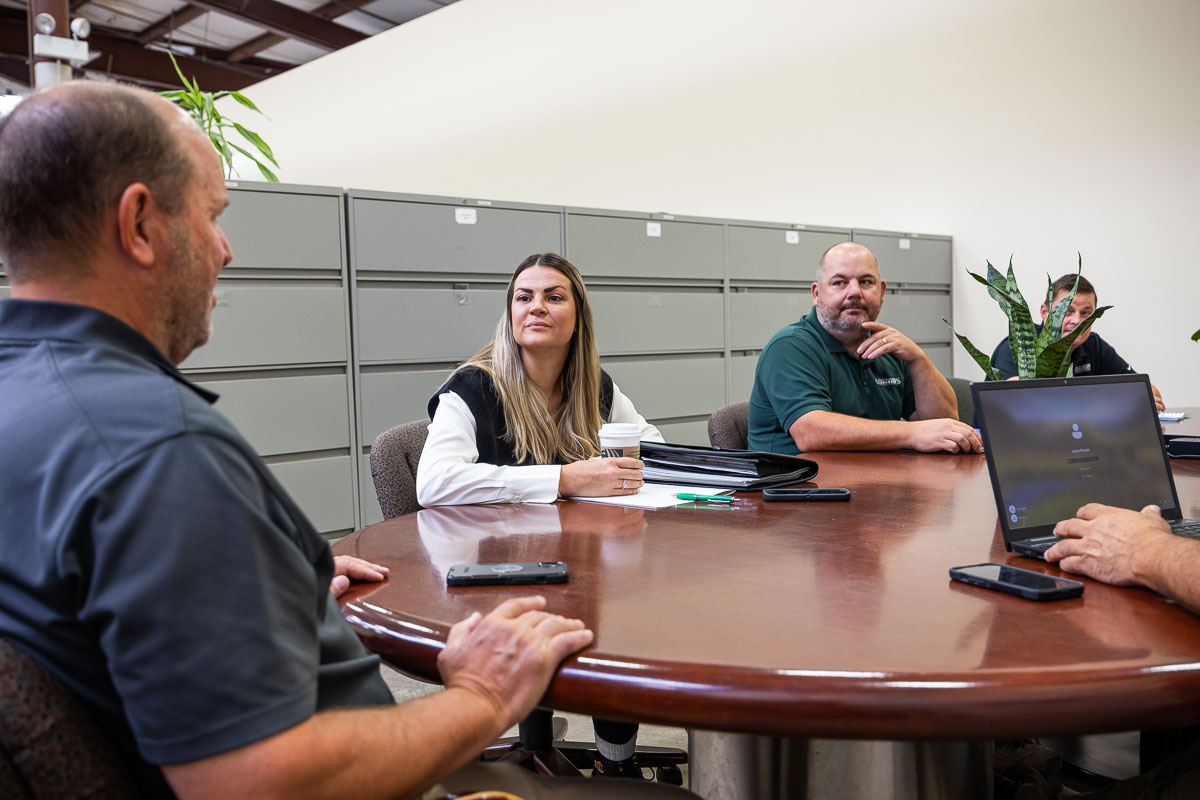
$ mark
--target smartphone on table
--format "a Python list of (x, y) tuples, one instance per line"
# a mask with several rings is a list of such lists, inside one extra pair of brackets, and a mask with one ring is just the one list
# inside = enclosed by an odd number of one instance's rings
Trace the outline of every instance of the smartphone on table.
[(762, 493), (764, 501), (775, 502), (842, 502), (849, 501), (851, 497), (850, 490), (845, 488), (781, 488), (777, 489), (764, 489)]
[(954, 580), (1032, 600), (1045, 601), (1078, 597), (1083, 593), (1084, 583), (1077, 581), (1053, 576), (1017, 567), (993, 563), (983, 563), (974, 565), (949, 568), (950, 577)]
[(454, 586), (545, 584), (564, 583), (568, 581), (567, 565), (561, 561), (549, 562), (524, 562), (502, 563), (462, 564), (452, 566), (447, 574), (447, 585)]

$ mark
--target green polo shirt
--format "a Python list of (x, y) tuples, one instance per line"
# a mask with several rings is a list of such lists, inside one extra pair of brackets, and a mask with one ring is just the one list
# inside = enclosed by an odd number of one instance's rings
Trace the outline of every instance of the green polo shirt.
[(750, 449), (789, 454), (799, 452), (788, 431), (796, 420), (810, 411), (819, 410), (876, 420), (895, 420), (909, 417), (915, 409), (914, 391), (908, 364), (889, 353), (872, 360), (863, 360), (852, 354), (820, 325), (815, 307), (807, 316), (777, 332), (766, 345), (759, 357), (749, 406), (748, 445)]

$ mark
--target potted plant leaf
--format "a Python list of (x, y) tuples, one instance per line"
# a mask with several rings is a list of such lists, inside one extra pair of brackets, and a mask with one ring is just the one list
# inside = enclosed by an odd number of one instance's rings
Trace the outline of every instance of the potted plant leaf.
[[(1009, 321), (1009, 340), (1020, 379), (1036, 378), (1069, 377), (1072, 369), (1071, 356), (1072, 343), (1112, 306), (1099, 307), (1075, 328), (1064, 336), (1062, 332), (1063, 321), (1075, 296), (1082, 264), (1080, 255), (1079, 269), (1072, 290), (1053, 306), (1049, 317), (1040, 332), (1036, 330), (1030, 309), (1016, 282), (1010, 257), (1007, 276), (1001, 274), (991, 263), (987, 262), (987, 278), (967, 270), (973, 278), (986, 286), (989, 294), (1001, 307)], [(948, 321), (944, 320), (959, 341), (985, 373), (989, 380), (1002, 380), (1003, 376), (990, 364), (990, 358), (973, 345), (965, 336), (958, 333)], [(1053, 302), (1053, 283), (1047, 275), (1048, 285), (1045, 303), (1049, 308)]]
[(167, 53), (185, 89), (159, 92), (162, 96), (184, 109), (208, 136), (218, 153), (228, 178), (232, 177), (232, 162), (234, 149), (255, 163), (267, 181), (278, 182), (278, 177), (255, 154), (228, 140), (225, 131), (231, 127), (275, 167), (279, 166), (269, 146), (257, 133), (222, 115), (216, 107), (214, 102), (226, 96), (232, 97), (235, 101), (259, 114), (263, 113), (250, 99), (236, 91), (202, 92), (194, 78), (190, 81), (183, 74), (173, 55)]

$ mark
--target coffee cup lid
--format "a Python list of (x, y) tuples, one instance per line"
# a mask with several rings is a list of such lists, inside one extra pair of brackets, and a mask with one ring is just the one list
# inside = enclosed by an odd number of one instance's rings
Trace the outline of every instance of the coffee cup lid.
[(625, 438), (629, 437), (640, 438), (640, 429), (638, 425), (634, 423), (605, 423), (601, 428), (599, 432), (600, 436), (616, 438)]

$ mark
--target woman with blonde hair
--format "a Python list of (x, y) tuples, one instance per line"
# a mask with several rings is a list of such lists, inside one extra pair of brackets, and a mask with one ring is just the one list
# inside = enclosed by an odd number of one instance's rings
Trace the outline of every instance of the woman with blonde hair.
[(560, 496), (603, 496), (635, 494), (642, 484), (641, 461), (631, 458), (593, 459), (600, 454), (598, 431), (603, 422), (637, 423), (642, 440), (663, 442), (660, 432), (639, 415), (633, 405), (599, 366), (592, 313), (581, 275), (569, 261), (555, 254), (536, 254), (524, 259), (508, 285), (506, 313), (502, 314), (494, 338), (452, 374), (429, 402), (430, 432), (417, 471), (418, 502), (423, 506), (502, 502), (551, 502)]
[[(603, 422), (636, 423), (642, 440), (662, 442), (662, 434), (644, 419), (601, 368), (596, 347), (592, 312), (581, 275), (569, 261), (553, 253), (531, 255), (518, 266), (507, 288), (507, 306), (498, 324), (494, 339), (456, 369), (429, 402), (430, 426), (416, 475), (418, 502), (423, 506), (510, 502), (552, 502), (559, 497), (629, 495), (637, 492), (643, 483), (641, 460), (627, 457), (601, 458), (598, 432)], [(599, 758), (595, 762), (594, 775), (643, 777), (633, 758), (638, 725), (596, 719), (594, 723)]]

